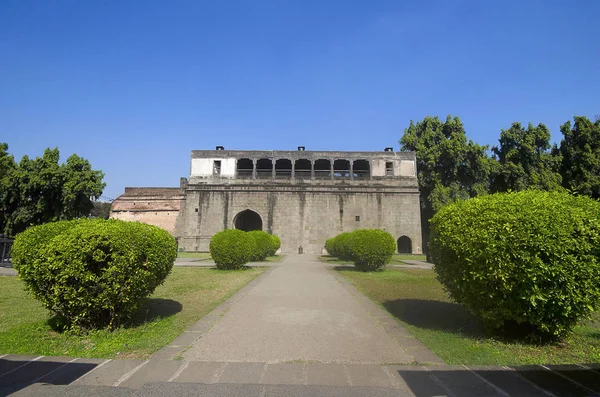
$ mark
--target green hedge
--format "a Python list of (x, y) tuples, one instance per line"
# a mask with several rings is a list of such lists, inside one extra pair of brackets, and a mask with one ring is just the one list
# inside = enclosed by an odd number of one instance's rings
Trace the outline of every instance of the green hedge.
[(352, 232), (348, 232), (342, 233), (333, 238), (326, 240), (325, 247), (329, 254), (343, 260), (351, 260), (360, 271), (374, 271), (379, 269), (389, 262), (396, 249), (396, 243), (392, 235), (385, 231), (377, 229), (360, 229)]
[(496, 194), (458, 202), (443, 208), (431, 221), (431, 252), (438, 278), (453, 298), (483, 320), (488, 327), (544, 340), (565, 337), (578, 322), (600, 307), (600, 204), (590, 198), (555, 192), (525, 191), (516, 193)]
[(217, 268), (227, 270), (240, 269), (251, 260), (252, 256), (256, 250), (256, 241), (244, 231), (235, 229), (227, 229), (216, 234), (212, 237), (209, 246), (211, 256), (215, 263)]
[(270, 235), (271, 237), (271, 246), (268, 257), (269, 256), (274, 256), (280, 248), (281, 244), (280, 238), (278, 236), (274, 235)]
[(32, 227), (16, 237), (12, 252), (14, 266), (30, 291), (49, 309), (61, 317), (69, 328), (83, 330), (101, 328), (114, 328), (124, 323), (138, 307), (142, 299), (151, 294), (165, 279), (171, 270), (176, 256), (176, 242), (165, 230), (141, 223), (99, 219), (74, 221), (63, 221)]
[(396, 248), (396, 243), (392, 235), (385, 231), (377, 229), (363, 229), (352, 232), (348, 243), (351, 248), (352, 255), (352, 259), (356, 268), (362, 271), (376, 271), (389, 263)]
[(252, 238), (255, 243), (252, 251), (249, 260), (254, 262), (259, 261), (264, 261), (268, 255), (269, 257), (273, 247), (273, 240), (270, 234), (260, 230), (256, 230), (247, 232), (248, 236)]

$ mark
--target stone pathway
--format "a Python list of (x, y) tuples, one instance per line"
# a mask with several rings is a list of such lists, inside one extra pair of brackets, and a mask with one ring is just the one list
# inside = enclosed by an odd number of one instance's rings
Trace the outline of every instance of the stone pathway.
[(110, 360), (0, 355), (0, 395), (65, 397), (82, 395), (97, 396), (273, 396), (277, 395), (296, 396), (438, 396), (600, 396), (600, 367), (569, 366), (485, 367), (448, 366), (405, 330), (386, 312), (357, 291), (352, 285), (313, 256), (287, 256), (283, 262), (274, 265), (148, 360)]

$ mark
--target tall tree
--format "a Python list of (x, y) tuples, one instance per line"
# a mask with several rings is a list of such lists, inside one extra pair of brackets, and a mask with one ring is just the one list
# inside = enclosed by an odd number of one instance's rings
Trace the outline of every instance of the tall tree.
[(563, 135), (559, 151), (562, 156), (562, 162), (560, 167), (560, 171), (563, 178), (563, 186), (578, 193), (590, 196), (596, 199), (600, 199), (600, 117), (593, 122), (586, 117), (577, 115), (574, 119), (574, 125), (569, 121), (561, 126), (561, 131)]
[(499, 164), (493, 177), (492, 192), (518, 191), (533, 188), (544, 190), (556, 190), (561, 188), (561, 177), (559, 170), (561, 158), (552, 152), (550, 142), (551, 135), (549, 129), (543, 124), (534, 127), (530, 122), (526, 130), (520, 123), (516, 122), (509, 129), (501, 131), (499, 145), (492, 148), (493, 153)]
[(34, 159), (24, 156), (20, 162), (9, 170), (0, 191), (0, 207), (3, 211), (0, 221), (0, 230), (9, 235), (18, 233), (30, 226), (62, 219), (71, 219), (88, 215), (93, 207), (92, 200), (97, 199), (101, 194), (105, 185), (102, 181), (104, 175), (101, 171), (93, 170), (89, 162), (75, 154), (69, 157), (65, 163), (59, 164), (59, 149), (45, 149), (43, 156)]
[(416, 123), (412, 121), (400, 140), (401, 151), (416, 151), (418, 176), (420, 191), (423, 241), (428, 241), (429, 231), (429, 219), (444, 205), (459, 199), (464, 199), (488, 193), (489, 188), (489, 182), (494, 163), (488, 155), (488, 147), (475, 144), (467, 138), (463, 125), (458, 117), (448, 116), (444, 122), (437, 117), (428, 117)]

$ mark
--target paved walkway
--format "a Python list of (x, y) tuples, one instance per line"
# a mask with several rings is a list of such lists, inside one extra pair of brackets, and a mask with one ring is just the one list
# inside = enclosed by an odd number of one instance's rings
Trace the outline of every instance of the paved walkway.
[(316, 257), (305, 255), (293, 255), (285, 258), (280, 266), (275, 267), (241, 300), (236, 304), (207, 332), (184, 353), (184, 359), (196, 361), (229, 362), (259, 362), (272, 363), (295, 362), (384, 363), (411, 363), (416, 359), (396, 342), (370, 314), (323, 265)]

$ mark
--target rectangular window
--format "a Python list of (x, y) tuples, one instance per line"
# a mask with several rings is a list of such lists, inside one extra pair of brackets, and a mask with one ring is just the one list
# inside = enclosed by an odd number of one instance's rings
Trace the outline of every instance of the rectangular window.
[(394, 169), (393, 162), (386, 162), (386, 176), (393, 176), (394, 174)]
[(360, 216), (355, 216), (355, 220), (356, 222), (360, 222)]
[(221, 161), (214, 161), (213, 164), (213, 175), (221, 175)]

